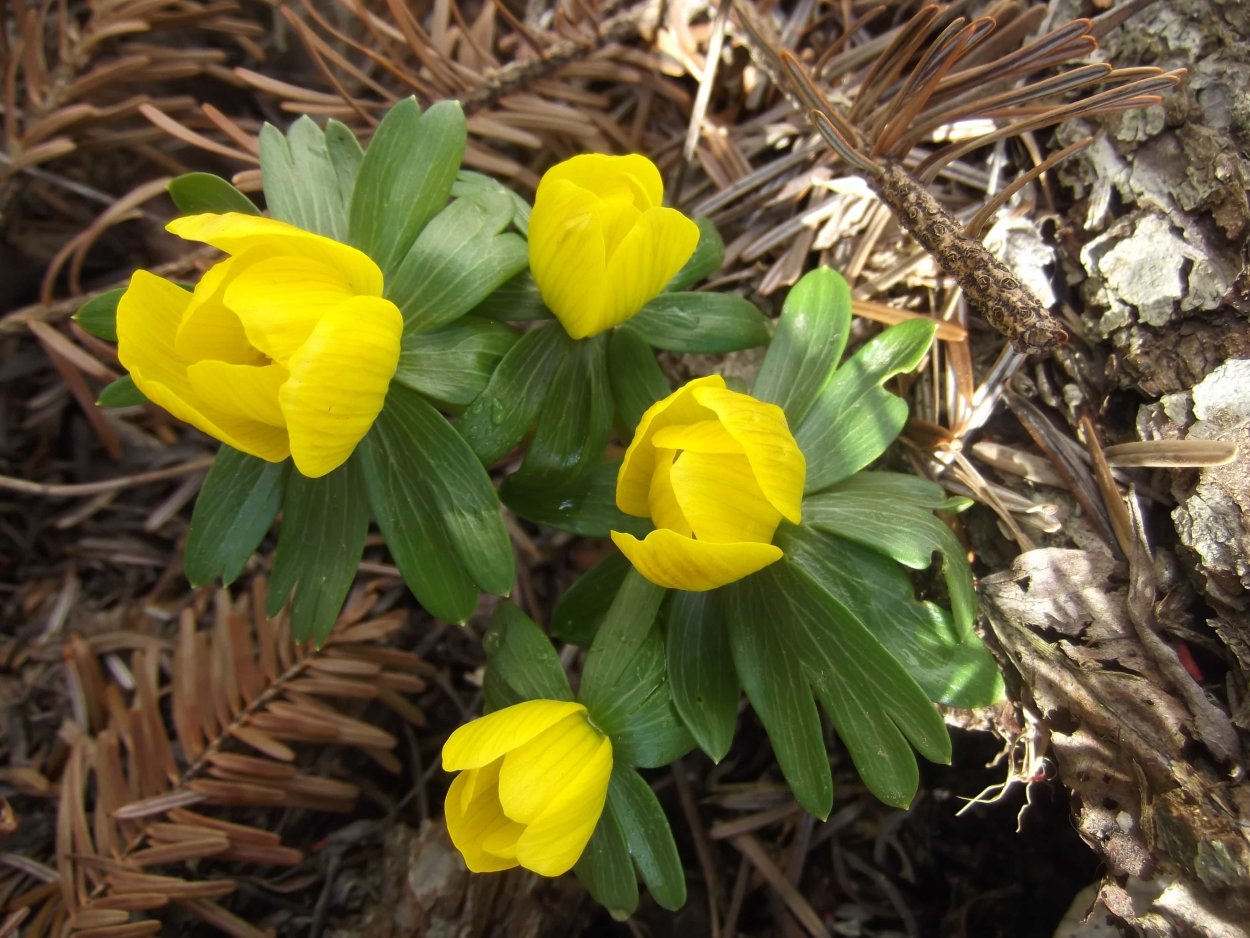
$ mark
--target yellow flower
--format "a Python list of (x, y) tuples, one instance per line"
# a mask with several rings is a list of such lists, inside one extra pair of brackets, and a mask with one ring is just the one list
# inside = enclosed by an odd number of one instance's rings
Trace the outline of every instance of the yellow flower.
[(660, 586), (690, 591), (711, 590), (747, 576), (780, 559), (783, 552), (770, 542), (782, 518), (799, 524), (806, 465), (780, 407), (727, 389), (721, 375), (695, 379), (645, 411), (618, 473), (616, 503), (625, 514), (651, 518), (657, 528), (642, 540), (613, 530), (612, 540), (644, 577)]
[(674, 209), (662, 207), (663, 184), (657, 167), (643, 155), (615, 156), (590, 154), (573, 157), (549, 169), (540, 182), (529, 224), (530, 269), (543, 299), (573, 339), (587, 338), (625, 322), (661, 291), (691, 256), (699, 240), (698, 225)]
[(210, 244), (231, 256), (210, 268), (192, 293), (145, 270), (136, 271), (117, 308), (118, 355), (145, 396), (174, 415), (234, 448), (275, 463), (291, 455), (298, 470), (307, 477), (323, 476), (345, 462), (377, 417), (398, 362), (403, 321), (397, 306), (382, 297), (383, 277), (377, 265), (359, 250), (279, 221), (247, 214), (193, 215), (170, 222), (168, 230), (181, 237)]
[(548, 700), (531, 700), (491, 713), (457, 729), (443, 747), (443, 769), (462, 772), (453, 780), (446, 798), (446, 820), (451, 839), (472, 872), (492, 872), (520, 866), (549, 877), (563, 874), (577, 862), (593, 832), (604, 807), (612, 764), (612, 743), (588, 722), (585, 707), (579, 703)]

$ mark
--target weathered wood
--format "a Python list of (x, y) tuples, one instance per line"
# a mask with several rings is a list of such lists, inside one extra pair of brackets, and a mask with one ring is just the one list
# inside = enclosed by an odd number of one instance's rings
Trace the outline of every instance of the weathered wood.
[(486, 938), (505, 934), (509, 938), (546, 938), (552, 936), (581, 934), (597, 908), (572, 876), (548, 879), (521, 869), (482, 875), (470, 873), (450, 842), (444, 825), (426, 822), (419, 831), (398, 823), (387, 830), (382, 849), (382, 861), (374, 879), (380, 895), (355, 921), (328, 932), (334, 938)]
[[(1236, 731), (1226, 715), (1206, 699), (1200, 686), (1155, 634), (1151, 564), (1138, 562), (1129, 569), (1107, 556), (1087, 551), (1044, 549), (1020, 555), (1010, 570), (984, 579), (981, 594), (994, 637), (1019, 676), (1018, 698), (1040, 717), (1062, 781), (1074, 793), (1078, 831), (1111, 867), (1100, 898), (1107, 909), (1154, 936), (1198, 935), (1243, 938), (1250, 915), (1250, 793), (1235, 780), (1242, 770)], [(1146, 900), (1133, 905), (1114, 876), (1145, 880)]]

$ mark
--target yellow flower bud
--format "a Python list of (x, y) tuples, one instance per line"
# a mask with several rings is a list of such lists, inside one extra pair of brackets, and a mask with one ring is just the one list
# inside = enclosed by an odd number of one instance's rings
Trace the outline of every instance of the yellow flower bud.
[(782, 518), (799, 524), (807, 464), (779, 407), (727, 389), (722, 376), (714, 375), (694, 380), (645, 411), (622, 463), (617, 479), (616, 504), (626, 514), (650, 518), (657, 528), (642, 539), (613, 530), (611, 538), (639, 572), (656, 585), (689, 591), (711, 590), (744, 577), (782, 558), (782, 551), (770, 542)]
[(397, 306), (382, 297), (383, 277), (377, 265), (359, 250), (273, 219), (234, 213), (188, 216), (169, 223), (168, 230), (181, 237), (210, 244), (231, 256), (210, 268), (192, 293), (145, 270), (136, 271), (117, 308), (118, 357), (145, 396), (174, 415), (234, 448), (275, 463), (291, 455), (299, 472), (311, 478), (327, 474), (345, 461), (375, 421), (398, 363), (403, 320)]
[(612, 742), (589, 723), (584, 705), (567, 701), (531, 700), (499, 710), (458, 728), (443, 747), (443, 769), (460, 772), (450, 785), (445, 804), (447, 825), (451, 839), (472, 872), (492, 872), (519, 866), (549, 877), (563, 874), (576, 863), (593, 833), (604, 807), (612, 766)]
[(677, 210), (662, 207), (663, 186), (659, 171), (651, 161), (641, 155), (615, 156), (590, 154), (573, 157), (551, 168), (540, 181), (528, 228), (530, 268), (542, 298), (573, 339), (587, 338), (625, 322), (661, 291), (691, 256), (699, 240), (698, 225)]

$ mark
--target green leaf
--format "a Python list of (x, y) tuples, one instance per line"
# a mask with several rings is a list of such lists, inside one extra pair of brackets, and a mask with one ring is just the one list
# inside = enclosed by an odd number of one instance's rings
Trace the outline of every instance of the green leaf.
[(538, 416), (552, 379), (571, 341), (558, 323), (550, 322), (525, 333), (503, 357), (483, 392), (459, 419), (456, 427), (483, 463), (490, 464), (499, 459), (521, 440)]
[(398, 567), (416, 598), (436, 617), (455, 622), (465, 620), (477, 605), (477, 585), (491, 593), (507, 594), (516, 575), (511, 545), (490, 479), (470, 449), (436, 410), (415, 392), (400, 385), (392, 385), (381, 414), (361, 445), (369, 502)]
[(263, 185), (270, 215), (309, 231), (340, 241), (346, 241), (348, 229), (348, 205), (344, 198), (338, 171), (334, 164), (323, 132), (311, 118), (305, 115), (295, 121), (286, 135), (269, 123), (263, 125), (260, 134), (260, 157)]
[(92, 298), (81, 306), (73, 318), (86, 332), (98, 338), (111, 342), (117, 342), (116, 327), (116, 311), (119, 300), (126, 291), (125, 287), (107, 291)]
[(667, 396), (671, 390), (650, 346), (639, 334), (627, 325), (614, 329), (610, 337), (607, 362), (610, 384), (617, 412), (631, 435), (647, 409), (657, 401)]
[(461, 169), (452, 187), (451, 194), (455, 199), (477, 192), (503, 193), (509, 198), (513, 206), (512, 226), (523, 236), (527, 236), (531, 206), (524, 198), (492, 177), (472, 170)]
[(175, 177), (168, 185), (169, 195), (182, 214), (191, 215), (205, 213), (228, 213), (233, 212), (260, 216), (260, 210), (247, 196), (226, 180), (216, 175), (203, 172), (192, 172)]
[(688, 289), (719, 269), (723, 264), (725, 253), (725, 246), (722, 238), (714, 223), (708, 217), (700, 216), (694, 220), (700, 229), (700, 237), (693, 254), (686, 263), (665, 288), (665, 292), (678, 292)]
[[(653, 687), (639, 688), (637, 666), (641, 655), (645, 665), (650, 652), (645, 648), (666, 591), (631, 569), (624, 579), (596, 635), (583, 668), (580, 695), (596, 723), (606, 732), (611, 732), (605, 724), (613, 724), (622, 719), (652, 692)], [(657, 666), (662, 673), (662, 653)]]
[(626, 725), (618, 729), (614, 737), (615, 752), (623, 764), (641, 768), (664, 768), (696, 748), (693, 738), (673, 706), (669, 694), (652, 695), (631, 717)]
[(832, 806), (832, 779), (820, 719), (810, 688), (810, 683), (789, 634), (790, 625), (764, 575), (771, 567), (726, 586), (722, 599), (727, 615), (729, 645), (738, 678), (767, 733), (782, 772), (801, 807), (821, 819), (827, 818)]
[[(956, 629), (949, 613), (932, 602), (916, 600), (911, 580), (896, 562), (862, 546), (805, 525), (787, 527), (778, 539), (787, 559), (853, 613), (914, 678), (931, 701), (955, 707), (971, 708), (991, 705), (1001, 699), (1005, 690), (996, 662), (975, 632)], [(678, 677), (672, 673), (675, 691)]]
[[(480, 595), (478, 586), (456, 553), (440, 511), (428, 486), (409, 472), (391, 451), (393, 444), (379, 435), (377, 424), (362, 443), (361, 452), (369, 501), (388, 548), (408, 587), (421, 605), (435, 617), (453, 623), (463, 623), (476, 607)], [(405, 443), (399, 443), (399, 451), (403, 454)]]
[(503, 284), (471, 310), (472, 315), (502, 321), (531, 321), (552, 318), (552, 313), (548, 310), (528, 269), (524, 269)]
[(507, 196), (478, 193), (456, 200), (428, 222), (388, 281), (386, 296), (397, 304), (404, 316), (406, 330), (428, 332), (463, 316), (529, 263), (526, 241), (514, 233), (504, 231), (511, 219), (512, 207)]
[(511, 602), (501, 602), (494, 610), (491, 627), (483, 640), (483, 647), (489, 662), (489, 669), (497, 674), (521, 700), (543, 699), (569, 701), (574, 699), (567, 677), (548, 638), (535, 623)]
[(339, 198), (342, 204), (348, 207), (350, 234), (350, 205), (360, 166), (363, 160), (364, 152), (353, 132), (343, 123), (332, 118), (327, 121), (325, 129), (325, 140), (338, 185)]
[(288, 474), (283, 501), (283, 521), (271, 574), (265, 614), (275, 616), (294, 590), (291, 614), (292, 629), (297, 641), (312, 638), (320, 644), (332, 629), (355, 577), (369, 523), (369, 509), (358, 458), (352, 458), (326, 476), (312, 480), (293, 470)]
[(400, 357), (394, 380), (411, 388), (434, 400), (451, 405), (469, 405), (484, 390), (502, 357), (516, 342), (518, 334), (502, 324), (489, 320), (468, 316), (433, 332), (421, 333), (409, 332), (403, 336)]
[(610, 803), (608, 803), (585, 850), (574, 867), (574, 873), (594, 900), (606, 908), (615, 920), (624, 921), (637, 909), (639, 898), (637, 878), (622, 828)]
[(618, 712), (610, 714), (605, 726), (598, 712), (592, 711), (592, 719), (612, 737), (614, 758), (622, 764), (646, 768), (657, 768), (666, 766), (695, 748), (696, 743), (674, 706), (664, 671), (663, 641), (657, 632), (646, 639), (628, 672), (633, 683), (622, 685), (622, 696), (617, 700)]
[(917, 508), (960, 512), (971, 504), (971, 500), (960, 496), (948, 496), (941, 486), (936, 483), (918, 476), (902, 473), (883, 471), (860, 472), (837, 484), (837, 491), (845, 493), (862, 493), (871, 497), (907, 502)]
[(483, 712), (490, 713), (524, 701), (524, 697), (517, 692), (494, 670), (488, 668), (484, 672), (482, 682), (483, 704)]
[(378, 127), (361, 162), (350, 202), (350, 242), (374, 259), (384, 273), (389, 295), (393, 299), (395, 281), (421, 231), (446, 206), (466, 145), (465, 118), (458, 102), (446, 101), (433, 105), (422, 115), (415, 98), (409, 97), (393, 106)]
[(387, 407), (397, 420), (385, 424), (402, 435), (401, 448), (392, 446), (392, 452), (403, 452), (407, 458), (396, 468), (422, 476), (443, 518), (455, 550), (476, 582), (486, 591), (498, 595), (509, 594), (515, 579), (515, 565), (511, 542), (496, 493), (489, 476), (470, 449), (442, 415), (419, 396), (403, 388), (396, 388), (388, 398)]
[(719, 354), (767, 344), (769, 331), (764, 317), (756, 307), (738, 295), (725, 293), (682, 292), (678, 293), (660, 293), (627, 322), (653, 347), (675, 352)]
[(515, 577), (515, 565), (511, 542), (496, 493), (488, 475), (468, 446), (441, 414), (417, 395), (396, 389), (391, 396), (395, 398), (392, 409), (407, 439), (407, 460), (396, 468), (422, 475), (446, 526), (456, 552), (474, 579), (486, 591), (500, 596), (510, 593)]
[(920, 781), (912, 745), (929, 760), (948, 764), (952, 748), (942, 717), (915, 680), (852, 612), (790, 561), (785, 559), (750, 578), (754, 589), (771, 597), (789, 654), (800, 663), (839, 736), (843, 740), (865, 785), (883, 802), (900, 807), (909, 805)]
[(791, 428), (799, 427), (818, 393), (841, 358), (848, 339), (852, 317), (852, 299), (849, 287), (839, 273), (827, 268), (819, 268), (803, 276), (787, 295), (776, 329), (753, 387), (753, 393), (757, 398), (781, 405)]
[(660, 906), (671, 911), (679, 910), (687, 900), (684, 871), (667, 818), (652, 789), (633, 769), (614, 763), (608, 795), (608, 800), (623, 832), (630, 854), (648, 889)]
[(696, 592), (673, 591), (665, 612), (668, 672), (674, 704), (698, 745), (713, 761), (718, 762), (727, 754), (732, 742), (739, 700), (738, 683), (727, 639), (724, 615), (718, 591)]
[(203, 483), (194, 508), (184, 553), (184, 565), (187, 578), (193, 586), (200, 587), (219, 579), (227, 586), (237, 578), (269, 529), (282, 503), (291, 462), (271, 463), (222, 445)]
[(833, 680), (819, 682), (814, 688), (822, 706), (851, 755), (856, 768), (866, 787), (883, 803), (905, 809), (910, 806), (919, 785), (919, 770), (914, 754), (898, 725), (875, 707), (875, 701), (866, 701), (859, 697), (857, 686)]
[(500, 487), (500, 499), (517, 515), (529, 521), (587, 537), (607, 538), (613, 529), (643, 537), (653, 528), (648, 520), (626, 515), (617, 508), (615, 501), (616, 482), (620, 460), (598, 465), (586, 474), (559, 488), (541, 481), (536, 484), (528, 484), (516, 475), (506, 478)]
[(557, 602), (551, 618), (551, 629), (553, 636), (567, 643), (589, 647), (632, 565), (622, 554), (613, 548), (607, 555), (566, 590)]
[(614, 762), (646, 767), (665, 766), (694, 747), (694, 741), (673, 705), (665, 671), (663, 640), (652, 624), (666, 592), (635, 573), (626, 577), (588, 653), (579, 695), (595, 725), (612, 739)]
[(898, 473), (861, 472), (826, 491), (804, 500), (802, 514), (805, 523), (859, 544), (913, 569), (922, 570), (931, 566), (935, 551), (941, 554), (943, 572), (959, 634), (964, 637), (971, 631), (976, 613), (976, 602), (971, 569), (963, 546), (948, 526), (932, 513), (932, 509), (950, 507), (938, 487), (921, 479), (918, 486), (901, 480), (912, 478)]
[(897, 436), (908, 418), (907, 402), (880, 386), (891, 377), (914, 369), (930, 346), (936, 327), (932, 320), (914, 319), (896, 325), (873, 337), (833, 374), (821, 389), (795, 432), (796, 440), (807, 458), (808, 473), (806, 492), (818, 491), (857, 472), (876, 459)]
[(613, 403), (606, 370), (607, 333), (581, 340), (566, 340), (563, 356), (547, 390), (535, 431), (523, 463), (516, 475), (517, 485), (562, 487), (567, 486), (600, 464), (612, 427)]
[(99, 406), (109, 408), (116, 408), (134, 406), (144, 403), (148, 400), (135, 384), (131, 376), (127, 374), (117, 379), (102, 389), (97, 400)]

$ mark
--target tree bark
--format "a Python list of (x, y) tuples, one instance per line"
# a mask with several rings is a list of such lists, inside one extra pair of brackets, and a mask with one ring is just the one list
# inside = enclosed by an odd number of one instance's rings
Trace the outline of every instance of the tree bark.
[[(1241, 0), (1169, 0), (1150, 5), (1104, 37), (1100, 46), (1109, 62), (1189, 68), (1189, 78), (1161, 106), (1123, 114), (1060, 174), (1079, 198), (1068, 219), (1074, 285), (1091, 345), (1110, 345), (1105, 376), (1109, 392), (1100, 405), (1109, 425), (1149, 439), (1217, 439), (1238, 443), (1241, 455), (1228, 466), (1170, 470), (1163, 483), (1176, 503), (1169, 514), (1153, 518), (1154, 558), (1141, 542), (1127, 562), (1093, 551), (1034, 550), (982, 585), (994, 639), (1016, 670), (1018, 699), (1040, 716), (1061, 779), (1074, 793), (1078, 829), (1109, 867), (1094, 913), (1110, 913), (1150, 936), (1244, 936), (1250, 917), (1250, 795), (1246, 790), (1242, 732), (1250, 726), (1250, 460), (1250, 205), (1250, 7)], [(1126, 391), (1154, 399), (1134, 415), (1114, 412)], [(1055, 23), (1090, 12), (1062, 0), (1051, 7)], [(1095, 128), (1066, 128), (1072, 139)], [(1203, 665), (1186, 652), (1200, 650)]]

